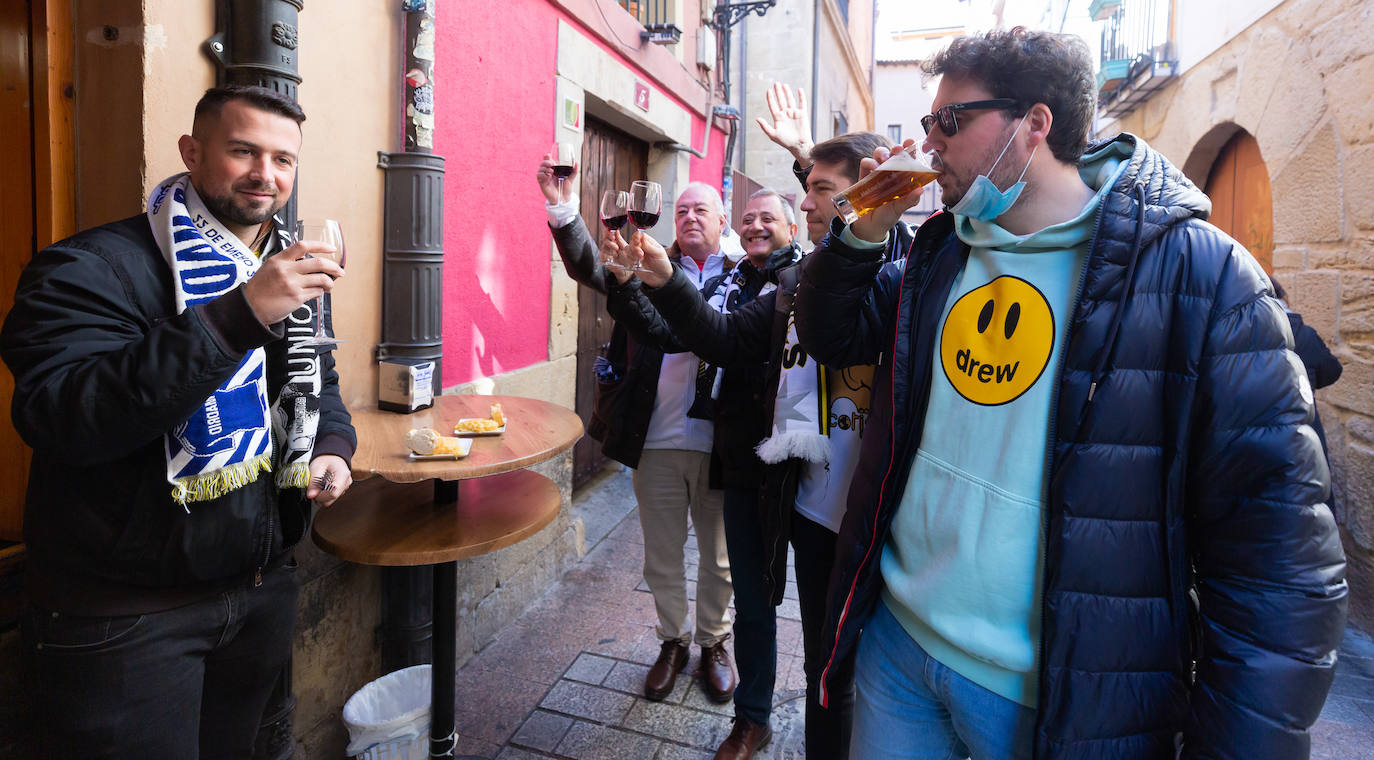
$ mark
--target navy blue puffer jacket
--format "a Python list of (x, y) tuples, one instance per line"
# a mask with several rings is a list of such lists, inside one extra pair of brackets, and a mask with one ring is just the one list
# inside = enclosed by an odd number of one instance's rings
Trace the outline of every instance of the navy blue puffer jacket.
[[(1329, 474), (1313, 429), (1313, 399), (1284, 314), (1263, 271), (1243, 247), (1204, 221), (1211, 204), (1179, 171), (1137, 137), (1119, 136), (1133, 155), (1100, 210), (1059, 373), (1050, 423), (1039, 698), (1034, 757), (1060, 760), (1173, 758), (1180, 738), (1185, 759), (1286, 760), (1309, 757), (1309, 734), (1330, 685), (1346, 612), (1345, 562), (1336, 526), (1327, 505)], [(880, 361), (869, 424), (883, 426), (866, 436), (838, 546), (828, 629), (834, 659), (849, 657), (882, 586), (879, 558), (920, 441), (929, 391), (937, 325), (953, 281), (965, 263), (968, 249), (954, 236), (951, 215), (941, 213), (920, 229), (903, 273), (841, 243), (835, 229), (806, 261), (796, 309), (798, 333), (810, 354), (831, 367)]]

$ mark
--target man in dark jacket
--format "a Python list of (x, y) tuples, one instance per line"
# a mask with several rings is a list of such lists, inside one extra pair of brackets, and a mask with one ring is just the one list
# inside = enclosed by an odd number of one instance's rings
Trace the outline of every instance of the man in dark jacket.
[[(659, 348), (632, 341), (618, 325), (612, 337), (609, 366), (598, 380), (597, 405), (587, 431), (603, 444), (603, 454), (634, 469), (634, 486), (645, 544), (644, 575), (655, 601), (661, 652), (645, 677), (644, 695), (657, 702), (672, 692), (678, 673), (686, 666), (693, 639), (701, 648), (700, 672), (703, 689), (712, 701), (729, 702), (738, 679), (726, 645), (731, 629), (728, 609), (732, 591), (724, 531), (722, 491), (710, 484), (711, 454), (714, 438), (711, 411), (698, 405), (703, 389), (700, 360), (687, 353), (665, 356)], [(638, 287), (628, 273), (608, 270), (578, 213), (571, 178), (559, 185), (553, 176), (550, 156), (545, 156), (537, 172), (556, 246), (568, 274), (577, 282), (605, 293), (617, 287)], [(726, 260), (719, 248), (725, 221), (723, 205), (716, 189), (701, 183), (689, 183), (674, 202), (675, 250), (682, 266), (700, 286), (726, 270)], [(700, 560), (697, 571), (695, 633), (688, 612), (685, 555), (689, 513), (697, 540)], [(609, 254), (620, 239), (618, 232), (608, 234), (602, 246)]]
[[(725, 366), (725, 378), (766, 366), (754, 392), (754, 410), (741, 418), (761, 417), (756, 433), (744, 439), (749, 457), (769, 463), (762, 488), (726, 492), (726, 524), (735, 588), (737, 657), (741, 676), (735, 699), (736, 718), (732, 731), (717, 750), (716, 760), (746, 760), (768, 740), (776, 664), (776, 605), (782, 602), (789, 542), (793, 549), (807, 676), (806, 741), (809, 754), (838, 760), (847, 756), (853, 692), (844, 677), (835, 677), (837, 697), (827, 709), (820, 705), (819, 679), (827, 651), (822, 633), (827, 591), (845, 499), (868, 413), (872, 367), (829, 370), (809, 360), (792, 330), (791, 308), (799, 273), (795, 266), (778, 271), (776, 288), (729, 312), (713, 309), (684, 276), (674, 271), (665, 252), (644, 241), (644, 288), (607, 302), (612, 315), (638, 335), (668, 333), (676, 350), (691, 350), (708, 362)], [(860, 131), (816, 144), (804, 204), (833, 218), (837, 213), (829, 195), (856, 182), (861, 160), (890, 142), (880, 135)], [(887, 256), (901, 259), (912, 239), (908, 227), (898, 222), (889, 242)], [(717, 419), (718, 448), (727, 411)]]
[(827, 625), (833, 653), (825, 675), (854, 656), (857, 693), (852, 751), (855, 757), (1100, 758), (1302, 758), (1330, 683), (1347, 607), (1344, 557), (1327, 499), (1328, 473), (1312, 428), (1312, 397), (1263, 272), (1242, 246), (1203, 221), (1211, 204), (1189, 181), (1140, 140), (1128, 134), (1084, 149), (1096, 91), (1088, 49), (1075, 37), (1015, 29), (959, 39), (925, 65), (942, 79), (925, 126), (949, 209), (923, 225), (903, 270), (881, 268), (884, 231), (920, 197), (918, 191), (847, 226), (838, 223), (805, 263), (795, 311), (801, 341), (818, 361), (834, 366), (879, 361), (872, 412), (840, 539)]
[(178, 144), (189, 173), (167, 179), (152, 194), (147, 213), (79, 233), (38, 253), (21, 276), (14, 305), (0, 334), (0, 351), (16, 379), (13, 422), (34, 451), (26, 500), (25, 535), (30, 560), (25, 634), (36, 664), (40, 735), (45, 757), (248, 757), (274, 681), (290, 654), (298, 588), (290, 553), (310, 519), (308, 498), (327, 506), (348, 488), (356, 439), (340, 395), (330, 353), (301, 343), (313, 333), (314, 303), (344, 271), (323, 255), (333, 249), (321, 243), (286, 244), (273, 216), (292, 194), (304, 116), (293, 102), (260, 87), (210, 89), (197, 106), (192, 132)]
[[(1272, 284), (1276, 296), (1284, 307), (1293, 336), (1294, 350), (1302, 361), (1310, 384), (1314, 390), (1326, 387), (1336, 382), (1343, 372), (1343, 366), (1314, 328), (1304, 322), (1300, 314), (1292, 310), (1285, 290), (1277, 280), (1273, 280)], [(1329, 449), (1319, 414), (1314, 412), (1313, 425), (1329, 462)], [(1331, 498), (1334, 507), (1335, 494)]]

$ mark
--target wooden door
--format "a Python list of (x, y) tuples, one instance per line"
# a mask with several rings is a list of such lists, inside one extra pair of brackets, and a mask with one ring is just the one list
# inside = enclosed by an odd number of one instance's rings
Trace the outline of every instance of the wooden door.
[[(0, 162), (0, 316), (7, 314), (12, 305), (18, 277), (33, 252), (36, 237), (34, 205), (33, 136), (30, 97), (33, 77), (30, 67), (30, 9), (27, 0), (16, 3), (0, 3), (0, 145), (5, 146), (6, 160)], [(18, 541), (21, 524), (23, 497), (31, 451), (21, 441), (12, 424), (10, 409), (14, 388), (13, 376), (5, 369), (0, 372), (0, 539)]]
[[(598, 245), (607, 231), (599, 224), (599, 204), (603, 191), (615, 189), (628, 191), (632, 182), (646, 177), (648, 145), (595, 119), (587, 118), (581, 157), (580, 188), (581, 214)], [(578, 286), (579, 321), (576, 372), (576, 411), (586, 425), (591, 419), (595, 387), (593, 365), (600, 348), (609, 340), (613, 324), (607, 312), (605, 296), (586, 286)], [(573, 485), (579, 486), (604, 465), (606, 458), (601, 454), (599, 442), (585, 436), (575, 445)]]
[(1273, 238), (1272, 197), (1268, 171), (1264, 163), (1256, 140), (1247, 132), (1239, 131), (1223, 148), (1213, 166), (1208, 178), (1205, 190), (1212, 200), (1213, 209), (1210, 221), (1244, 245), (1268, 273), (1272, 274)]
[[(22, 0), (0, 3), (0, 142), (7, 154), (0, 164), (0, 321), (9, 313), (20, 272), (36, 250), (72, 233), (74, 224), (72, 129), (72, 36), (69, 0)], [(31, 452), (16, 433), (9, 413), (15, 384), (7, 368), (0, 367), (0, 543), (20, 540), (23, 498)]]

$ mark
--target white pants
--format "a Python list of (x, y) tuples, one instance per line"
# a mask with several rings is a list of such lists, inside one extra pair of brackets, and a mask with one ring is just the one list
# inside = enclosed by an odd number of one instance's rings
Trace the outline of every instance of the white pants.
[(683, 450), (649, 449), (642, 452), (633, 480), (645, 545), (644, 576), (654, 598), (658, 620), (657, 635), (663, 640), (692, 641), (694, 632), (689, 625), (684, 548), (687, 539), (689, 514), (696, 533), (700, 559), (697, 573), (695, 642), (703, 646), (712, 646), (730, 634), (731, 624), (728, 613), (732, 589), (723, 518), (723, 491), (709, 489), (710, 453)]

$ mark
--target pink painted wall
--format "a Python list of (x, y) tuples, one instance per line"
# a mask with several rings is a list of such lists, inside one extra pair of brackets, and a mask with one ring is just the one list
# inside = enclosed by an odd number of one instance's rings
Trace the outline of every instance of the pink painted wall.
[(552, 143), (558, 13), (544, 0), (506, 0), (495, 3), (467, 3), (437, 16), (436, 61), (436, 152), (446, 157), (445, 193), (444, 384), (451, 385), (524, 367), (548, 359), (550, 277), (547, 217), (534, 176), (540, 157)]
[[(720, 190), (722, 183), (722, 171), (726, 142), (726, 135), (717, 123), (711, 134), (706, 159), (702, 159), (692, 156), (690, 162), (689, 181), (706, 183)], [(702, 137), (706, 124), (705, 119), (693, 115), (692, 128), (692, 147), (700, 149)]]
[[(543, 198), (533, 178), (540, 158), (554, 140), (555, 84), (558, 20), (586, 29), (547, 0), (504, 0), (500, 2), (464, 3), (461, 12), (439, 13), (436, 39), (435, 152), (446, 157), (445, 191), (445, 250), (443, 383), (449, 386), (547, 361), (550, 289), (549, 236)], [(691, 159), (690, 178), (720, 187), (725, 135), (718, 129), (713, 131), (708, 160)], [(594, 35), (588, 37), (629, 68), (638, 67)], [(684, 107), (690, 107), (644, 75), (656, 97), (669, 97)], [(699, 147), (705, 120), (693, 113), (693, 145)]]

